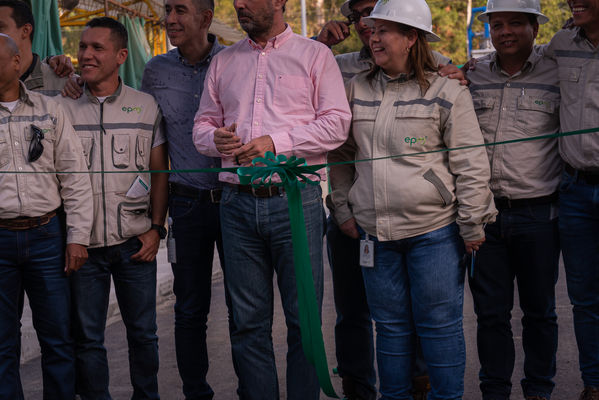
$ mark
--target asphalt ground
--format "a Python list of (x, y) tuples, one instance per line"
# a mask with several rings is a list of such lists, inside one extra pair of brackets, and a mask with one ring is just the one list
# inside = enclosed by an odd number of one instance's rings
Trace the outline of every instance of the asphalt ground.
[[(208, 323), (208, 343), (210, 362), (208, 380), (214, 391), (216, 400), (236, 399), (237, 380), (232, 367), (222, 275), (215, 264), (211, 310)], [(572, 322), (571, 306), (567, 296), (563, 264), (556, 290), (559, 331), (559, 344), (557, 356), (557, 374), (555, 378), (556, 385), (552, 398), (556, 400), (576, 400), (582, 388), (578, 364), (578, 357)], [(176, 364), (174, 342), (174, 296), (164, 289), (159, 300), (157, 316), (160, 358), (159, 385), (162, 400), (173, 400), (184, 399)], [(114, 400), (130, 399), (132, 393), (128, 369), (128, 353), (123, 322), (114, 317), (117, 321), (106, 328), (106, 340), (110, 371), (110, 392)], [(476, 348), (476, 320), (467, 283), (464, 310), (464, 328), (467, 350), (464, 400), (481, 399), (478, 387), (478, 372), (479, 366)], [(325, 287), (323, 307), (323, 333), (330, 370), (336, 365), (333, 331), (336, 316), (333, 301), (331, 274), (325, 256)], [(276, 302), (272, 337), (277, 362), (281, 399), (285, 399), (285, 375), (286, 329), (279, 299), (275, 296)], [(42, 382), (39, 356), (21, 365), (21, 374), (26, 400), (42, 399)], [(524, 398), (519, 383), (523, 375), (522, 366), (523, 358), (520, 320), (522, 316), (516, 297), (512, 321), (516, 351), (516, 365), (512, 380), (513, 384), (512, 399)], [(331, 373), (332, 381), (337, 393), (341, 394), (341, 379)], [(163, 260), (159, 270), (171, 269)], [(327, 398), (322, 394), (321, 399)]]

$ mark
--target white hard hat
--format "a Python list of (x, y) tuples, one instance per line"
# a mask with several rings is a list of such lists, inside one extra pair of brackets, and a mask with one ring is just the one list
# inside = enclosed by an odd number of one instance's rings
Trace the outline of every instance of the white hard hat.
[(486, 11), (478, 15), (478, 19), (483, 22), (488, 23), (489, 21), (489, 14), (500, 12), (518, 12), (532, 14), (536, 16), (539, 24), (543, 24), (549, 21), (549, 18), (540, 12), (540, 0), (488, 0)]
[(374, 19), (381, 19), (395, 22), (418, 29), (426, 33), (426, 39), (431, 42), (441, 41), (440, 39), (432, 30), (432, 18), (430, 10), (425, 0), (378, 0), (369, 17), (364, 17), (364, 23), (369, 26), (374, 26)]

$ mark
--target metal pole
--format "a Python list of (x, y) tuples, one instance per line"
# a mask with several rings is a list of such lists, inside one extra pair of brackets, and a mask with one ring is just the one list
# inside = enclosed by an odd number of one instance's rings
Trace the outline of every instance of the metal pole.
[(108, 0), (105, 0), (104, 2), (105, 16), (108, 16), (109, 12), (109, 4)]
[(306, 12), (306, 4), (305, 0), (301, 0), (301, 28), (302, 36), (306, 37), (307, 35), (307, 24), (306, 19), (307, 21)]

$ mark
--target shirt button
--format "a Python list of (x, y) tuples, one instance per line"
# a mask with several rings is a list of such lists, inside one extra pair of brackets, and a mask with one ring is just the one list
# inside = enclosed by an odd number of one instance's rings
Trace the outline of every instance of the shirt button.
[(259, 74), (258, 77), (258, 78), (262, 79), (263, 78), (263, 74)]
[(256, 100), (257, 103), (261, 103), (261, 99), (259, 98), (257, 99)]
[(14, 144), (16, 145), (14, 146), (16, 146), (20, 145), (19, 144), (18, 140), (17, 142), (16, 140)]
[(21, 171), (22, 169), (23, 168), (19, 166), (18, 169), (19, 170)]
[(505, 85), (508, 87), (512, 86), (511, 85), (509, 82)]
[(502, 110), (505, 111), (506, 111), (506, 107), (502, 107)]
[(195, 94), (194, 97), (197, 98), (199, 97), (198, 94)]
[(257, 122), (258, 121), (254, 122), (254, 126), (258, 126), (260, 124)]
[(264, 56), (267, 54), (265, 52), (261, 52), (261, 55)]
[(194, 70), (194, 74), (197, 74), (199, 72), (196, 70)]

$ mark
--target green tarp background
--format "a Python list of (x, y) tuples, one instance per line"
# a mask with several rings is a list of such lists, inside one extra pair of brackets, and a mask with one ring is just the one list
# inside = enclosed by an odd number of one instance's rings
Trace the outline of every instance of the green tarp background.
[(38, 54), (42, 59), (50, 55), (58, 55), (63, 54), (62, 42), (57, 0), (31, 0), (30, 2), (35, 22), (33, 42), (33, 52)]
[(139, 90), (141, 85), (141, 81), (145, 64), (151, 59), (151, 50), (145, 34), (144, 26), (145, 22), (143, 18), (136, 17), (132, 19), (127, 15), (119, 15), (118, 19), (126, 28), (128, 32), (128, 57), (126, 61), (120, 68), (119, 73), (125, 84)]

